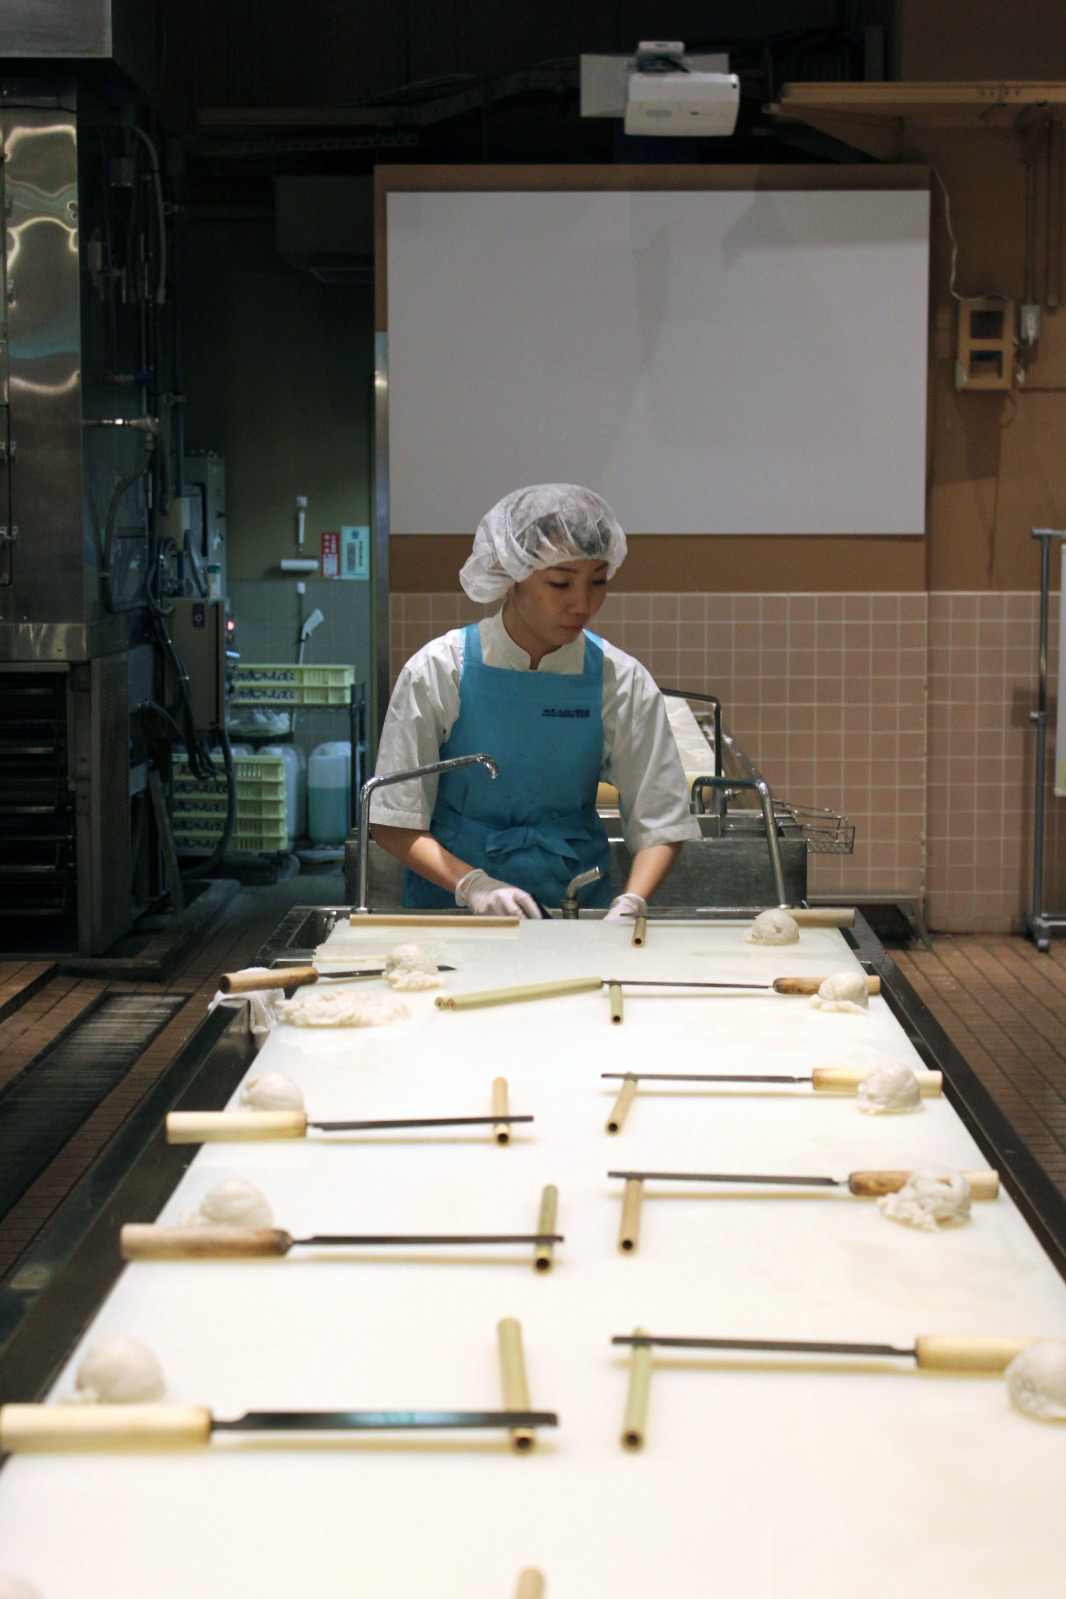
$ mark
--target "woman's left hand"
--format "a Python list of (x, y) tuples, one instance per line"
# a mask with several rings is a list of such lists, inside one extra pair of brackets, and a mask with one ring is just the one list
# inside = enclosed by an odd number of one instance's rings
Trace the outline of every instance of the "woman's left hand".
[(646, 914), (647, 908), (647, 901), (638, 894), (627, 892), (615, 898), (605, 916), (603, 920), (612, 920), (642, 916)]

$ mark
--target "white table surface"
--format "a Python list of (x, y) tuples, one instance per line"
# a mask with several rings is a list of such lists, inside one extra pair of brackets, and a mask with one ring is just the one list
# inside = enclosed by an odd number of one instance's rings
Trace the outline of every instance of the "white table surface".
[[(278, 1224), (294, 1232), (535, 1230), (541, 1186), (560, 1186), (557, 1266), (542, 1277), (520, 1249), (421, 1262), (372, 1254), (229, 1264), (139, 1264), (126, 1269), (85, 1337), (124, 1331), (157, 1351), (174, 1401), (205, 1403), (222, 1417), (257, 1408), (500, 1408), (495, 1323), (510, 1314), (522, 1321), (533, 1407), (558, 1410), (562, 1424), (524, 1458), (491, 1435), (300, 1440), (218, 1436), (208, 1450), (180, 1455), (13, 1457), (0, 1475), (0, 1567), (33, 1579), (45, 1599), (259, 1599), (304, 1594), (330, 1599), (510, 1599), (520, 1567), (539, 1565), (553, 1599), (819, 1599), (861, 1589), (865, 1599), (935, 1594), (937, 1599), (1061, 1599), (1066, 1565), (1066, 1429), (1032, 1423), (1010, 1408), (1002, 1379), (918, 1375), (908, 1362), (844, 1370), (813, 1361), (768, 1369), (733, 1359), (657, 1355), (644, 1453), (619, 1449), (629, 1358), (608, 1340), (639, 1325), (660, 1334), (910, 1342), (919, 1333), (1066, 1335), (1066, 1289), (1009, 1198), (975, 1206), (971, 1225), (932, 1236), (887, 1222), (872, 1203), (837, 1192), (647, 1193), (638, 1253), (617, 1252), (621, 1184), (605, 1177), (614, 1168), (828, 1173), (936, 1162), (975, 1168), (986, 1163), (946, 1099), (908, 1116), (862, 1116), (853, 1098), (789, 1089), (640, 1091), (622, 1135), (607, 1137), (603, 1124), (619, 1085), (600, 1081), (601, 1071), (790, 1071), (891, 1059), (921, 1064), (881, 999), (860, 1016), (817, 1013), (803, 999), (626, 995), (624, 1025), (611, 1027), (605, 994), (466, 1013), (438, 1013), (432, 992), (404, 996), (412, 1021), (380, 1030), (276, 1030), (248, 1075), (276, 1068), (301, 1083), (312, 1118), (488, 1114), (492, 1077), (508, 1077), (511, 1109), (537, 1118), (503, 1150), (481, 1135), (367, 1135), (292, 1143), (204, 1146), (159, 1218), (179, 1221), (221, 1177), (245, 1175), (267, 1192)], [(855, 965), (839, 933), (810, 929), (784, 951), (744, 946), (739, 925), (650, 926), (646, 948), (633, 950), (626, 925), (553, 921), (510, 931), (413, 929), (410, 936), (459, 969), (446, 980), (453, 991), (579, 975), (765, 979)], [(341, 926), (320, 953), (337, 961), (383, 954), (403, 933)], [(53, 1395), (72, 1388), (76, 1350)]]

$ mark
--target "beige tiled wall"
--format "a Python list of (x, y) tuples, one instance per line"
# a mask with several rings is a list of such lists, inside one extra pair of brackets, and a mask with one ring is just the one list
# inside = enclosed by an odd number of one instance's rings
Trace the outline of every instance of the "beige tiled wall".
[[(925, 896), (931, 926), (960, 931), (1017, 928), (1028, 900), (1034, 740), (1028, 717), (1035, 698), (1038, 598), (1035, 594), (614, 594), (609, 596), (595, 624), (604, 637), (641, 659), (661, 683), (720, 695), (727, 724), (779, 794), (797, 804), (825, 806), (846, 813), (857, 827), (854, 855), (812, 857), (811, 889), (821, 893), (876, 891)], [(391, 637), (393, 672), (428, 639), (484, 612), (458, 594), (393, 594)], [(1066, 907), (1066, 822), (1058, 823), (1065, 801), (1049, 801), (1047, 896), (1050, 908)], [(1051, 633), (1054, 673), (1057, 625)]]

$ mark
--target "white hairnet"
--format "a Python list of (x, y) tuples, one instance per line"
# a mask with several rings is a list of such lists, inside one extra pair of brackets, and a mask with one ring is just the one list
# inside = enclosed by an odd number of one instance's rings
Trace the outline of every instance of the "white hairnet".
[(513, 584), (523, 580), (535, 570), (549, 568), (571, 560), (590, 558), (607, 562), (608, 578), (612, 577), (626, 556), (626, 538), (615, 516), (603, 499), (585, 487), (568, 484), (539, 484), (511, 492), (498, 502), (482, 519), (476, 531), (473, 550), (459, 574), (465, 592), (478, 603), (490, 603), (504, 596)]

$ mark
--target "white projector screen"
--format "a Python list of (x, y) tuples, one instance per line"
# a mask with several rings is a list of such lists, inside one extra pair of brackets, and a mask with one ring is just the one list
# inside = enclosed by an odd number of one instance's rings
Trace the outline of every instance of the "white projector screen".
[(537, 481), (584, 482), (609, 500), (627, 531), (642, 533), (918, 534), (924, 532), (929, 195), (924, 190), (850, 191), (394, 192), (387, 196), (387, 260), (390, 532), (397, 534), (470, 532), (486, 509), (508, 490)]

